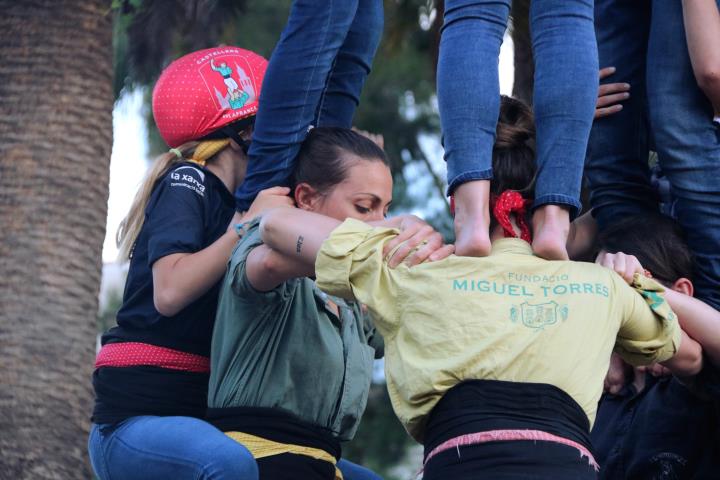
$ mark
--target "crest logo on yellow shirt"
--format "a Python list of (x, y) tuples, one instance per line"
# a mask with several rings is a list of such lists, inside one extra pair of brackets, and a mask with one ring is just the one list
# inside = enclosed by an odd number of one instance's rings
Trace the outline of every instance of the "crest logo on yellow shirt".
[(547, 326), (553, 325), (562, 320), (566, 320), (568, 315), (568, 309), (567, 305), (561, 305), (554, 301), (538, 304), (533, 304), (526, 302), (519, 305), (512, 305), (510, 313), (511, 321), (516, 324), (519, 320), (525, 326), (537, 330), (542, 330)]

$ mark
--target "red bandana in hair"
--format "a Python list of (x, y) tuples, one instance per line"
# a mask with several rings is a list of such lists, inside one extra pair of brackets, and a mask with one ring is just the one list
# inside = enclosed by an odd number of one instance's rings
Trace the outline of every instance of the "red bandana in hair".
[(510, 214), (515, 212), (516, 222), (520, 229), (520, 238), (531, 244), (531, 238), (530, 231), (525, 219), (526, 211), (526, 207), (529, 205), (530, 201), (524, 199), (519, 192), (511, 190), (506, 190), (500, 195), (494, 198), (492, 209), (493, 214), (503, 229), (505, 237), (513, 238), (517, 237), (510, 221)]

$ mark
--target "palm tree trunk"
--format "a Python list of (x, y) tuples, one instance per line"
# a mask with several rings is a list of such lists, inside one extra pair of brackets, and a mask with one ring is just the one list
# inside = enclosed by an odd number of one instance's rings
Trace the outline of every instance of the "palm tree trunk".
[(113, 105), (110, 0), (0, 0), (0, 197), (0, 477), (16, 479), (33, 478), (91, 478), (86, 449), (92, 398), (90, 382), (94, 354), (102, 246), (105, 231)]

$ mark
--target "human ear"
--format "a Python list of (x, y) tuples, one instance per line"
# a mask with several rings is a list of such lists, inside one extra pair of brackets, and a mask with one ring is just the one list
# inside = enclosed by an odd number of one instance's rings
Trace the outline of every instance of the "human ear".
[(671, 289), (692, 297), (694, 293), (694, 287), (692, 283), (689, 279), (683, 277), (676, 280), (671, 287)]
[(322, 196), (315, 188), (306, 183), (299, 183), (296, 188), (293, 195), (298, 208), (310, 211), (316, 211)]

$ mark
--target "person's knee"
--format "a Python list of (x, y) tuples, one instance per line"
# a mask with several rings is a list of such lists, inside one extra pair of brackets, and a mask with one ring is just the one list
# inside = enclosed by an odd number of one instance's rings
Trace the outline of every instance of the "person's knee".
[(228, 480), (232, 479), (251, 480), (255, 480), (259, 478), (257, 464), (251, 453), (240, 443), (234, 442), (208, 452), (208, 463), (204, 471), (204, 475), (200, 477), (203, 480)]

